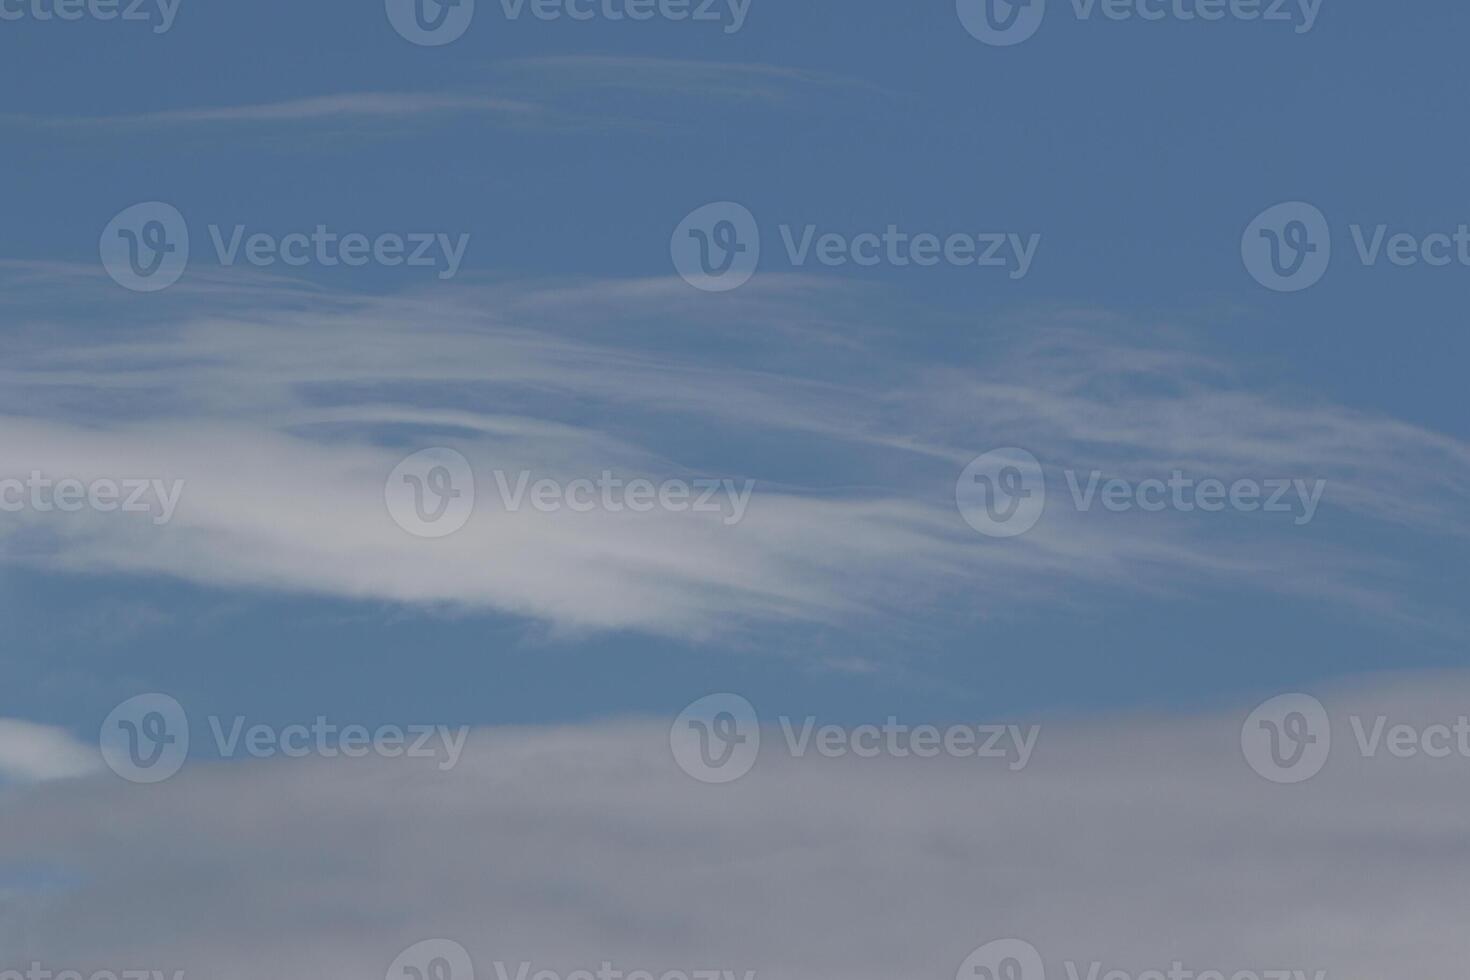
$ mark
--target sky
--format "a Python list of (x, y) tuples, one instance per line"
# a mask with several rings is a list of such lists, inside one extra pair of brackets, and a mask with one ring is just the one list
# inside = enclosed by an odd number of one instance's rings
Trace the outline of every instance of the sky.
[[(966, 0), (921, 4), (618, 0), (278, 3), (0, 1), (0, 634), (0, 965), (204, 975), (489, 979), (503, 962), (565, 973), (584, 964), (783, 975), (1041, 980), (1026, 955), (966, 959), (990, 940), (1031, 943), (1052, 977), (1169, 967), (1428, 978), (1464, 961), (1451, 909), (1466, 840), (1452, 819), (1470, 746), (1463, 743), (1470, 435), (1461, 380), (1470, 349), (1458, 314), (1470, 276), (1470, 222), (1459, 120), (1470, 12), (1443, 0), (1387, 10), (1343, 0)], [(343, 727), (424, 729), (426, 754), (342, 755)], [(913, 725), (976, 730), (996, 750), (915, 758)], [(805, 720), (831, 727), (832, 753), (794, 746)], [(460, 954), (409, 953), (418, 942), (456, 941)], [(75, 507), (57, 506), (58, 480), (78, 486)]]

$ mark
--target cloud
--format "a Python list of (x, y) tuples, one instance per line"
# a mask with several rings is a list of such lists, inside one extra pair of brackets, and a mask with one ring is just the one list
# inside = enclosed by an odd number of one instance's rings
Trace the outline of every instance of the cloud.
[[(495, 93), (365, 92), (330, 93), (263, 103), (183, 108), (94, 116), (42, 116), (0, 113), (0, 123), (52, 129), (178, 129), (202, 126), (246, 125), (259, 126), (331, 121), (353, 124), (419, 122), (428, 118), (472, 114), (515, 125), (534, 124), (557, 127), (645, 126), (664, 113), (671, 103), (694, 102), (704, 114), (712, 101), (786, 103), (823, 93), (862, 92), (881, 95), (881, 89), (852, 79), (821, 72), (761, 64), (696, 62), (671, 59), (588, 56), (560, 56), (508, 60), (492, 69)], [(616, 102), (617, 115), (591, 108), (598, 100), (635, 96), (638, 103)]]
[(1437, 978), (1453, 974), (1463, 961), (1464, 811), (1470, 804), (1469, 758), (1362, 758), (1345, 716), (1386, 714), (1392, 724), (1453, 723), (1470, 700), (1470, 684), (1463, 674), (1398, 680), (1318, 692), (1333, 714), (1333, 756), (1319, 776), (1292, 787), (1265, 782), (1246, 765), (1239, 744), (1247, 704), (1201, 717), (1046, 720), (1033, 761), (1020, 773), (983, 759), (791, 758), (771, 718), (756, 768), (731, 785), (702, 785), (678, 771), (669, 755), (667, 720), (565, 728), (477, 730), (458, 768), (442, 774), (430, 760), (329, 760), (194, 764), (166, 783), (141, 788), (107, 777), (0, 795), (0, 861), (65, 862), (79, 883), (59, 897), (10, 905), (14, 956), (53, 968), (184, 968), (189, 976), (377, 978), (410, 943), (444, 936), (467, 946), (480, 980), (495, 978), (494, 962), (566, 971), (576, 968), (756, 970), (760, 980), (950, 980), (970, 950), (996, 937), (1023, 937), (1041, 949), (1050, 978), (1066, 977), (1066, 961), (1137, 972), (1181, 962), (1191, 970), (1327, 970), (1329, 977)]
[[(1047, 326), (991, 330), (984, 359), (915, 357), (886, 325), (913, 314), (881, 294), (799, 277), (766, 276), (719, 302), (670, 279), (455, 285), (420, 294), (354, 297), (300, 284), (201, 279), (144, 305), (91, 305), (81, 281), (65, 289), (29, 268), (6, 297), (19, 324), (0, 375), (0, 453), (12, 475), (186, 481), (176, 518), (165, 527), (115, 514), (0, 514), (0, 536), (14, 560), (55, 569), (170, 575), (201, 583), (511, 613), (573, 629), (629, 629), (697, 638), (778, 623), (850, 624), (927, 609), (1035, 610), (1123, 592), (1250, 588), (1289, 592), (1405, 623), (1435, 620), (1415, 599), (1414, 538), (1464, 534), (1460, 507), (1470, 463), (1464, 444), (1411, 425), (1261, 387), (1215, 359), (1160, 335), (1078, 329), (1061, 313)], [(1320, 517), (1307, 529), (1268, 516), (1078, 512), (1065, 497), (1065, 466), (1128, 476), (1303, 477), (1329, 481)], [(693, 513), (544, 513), (501, 506), (495, 473), (514, 484), (521, 472), (564, 482), (600, 476), (755, 481), (754, 499), (740, 524)], [(982, 539), (962, 522), (953, 502), (955, 480), (971, 456), (1011, 444), (1031, 448), (1047, 465), (1058, 499), (1035, 530), (1011, 542)], [(408, 454), (440, 444), (458, 449), (477, 467), (476, 511), (465, 529), (439, 542), (412, 538), (390, 519), (383, 498), (387, 475)], [(1405, 530), (1404, 553), (1356, 544), (1364, 526)], [(83, 326), (103, 314), (128, 330), (102, 335)], [(37, 325), (24, 308), (35, 290), (51, 318)]]
[(0, 781), (31, 782), (73, 778), (96, 771), (101, 765), (97, 750), (79, 742), (63, 729), (11, 719), (0, 718)]
[(343, 93), (266, 103), (87, 117), (2, 117), (50, 127), (76, 127), (165, 128), (208, 124), (253, 123), (258, 124), (329, 120), (357, 121), (415, 119), (427, 114), (487, 113), (519, 118), (535, 113), (539, 107), (529, 102), (485, 96), (419, 93)]

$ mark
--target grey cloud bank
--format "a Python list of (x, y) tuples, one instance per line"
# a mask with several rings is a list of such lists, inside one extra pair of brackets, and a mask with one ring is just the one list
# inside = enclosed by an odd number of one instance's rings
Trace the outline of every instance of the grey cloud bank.
[[(80, 882), (63, 894), (4, 902), (11, 956), (24, 963), (158, 962), (223, 979), (296, 974), (331, 980), (380, 976), (402, 949), (429, 936), (455, 937), (474, 957), (481, 980), (494, 977), (493, 961), (566, 971), (608, 961), (622, 968), (755, 970), (759, 979), (950, 980), (971, 949), (997, 937), (1026, 936), (1059, 979), (1067, 962), (1135, 970), (1179, 961), (1195, 971), (1293, 969), (1335, 977), (1452, 975), (1458, 967), (1463, 883), (1470, 861), (1448, 843), (1462, 837), (1470, 780), (1446, 778), (1448, 761), (1405, 759), (1386, 766), (1352, 752), (1336, 754), (1313, 780), (1285, 789), (1257, 777), (1240, 752), (1244, 704), (1208, 717), (1047, 721), (1046, 747), (1021, 774), (963, 759), (770, 757), (730, 786), (691, 781), (671, 758), (666, 722), (475, 731), (453, 772), (376, 758), (199, 764), (156, 786), (132, 787), (108, 775), (0, 791), (0, 862), (65, 863)], [(1464, 714), (1470, 678), (1456, 673), (1317, 693), (1340, 710), (1422, 724)], [(1286, 929), (1280, 909), (1311, 910)], [(258, 902), (258, 895), (290, 895), (290, 902)]]

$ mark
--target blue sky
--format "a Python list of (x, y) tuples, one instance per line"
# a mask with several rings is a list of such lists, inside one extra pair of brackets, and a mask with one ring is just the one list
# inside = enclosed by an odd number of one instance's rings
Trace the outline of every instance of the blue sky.
[[(1323, 0), (1305, 20), (1184, 18), (1177, 11), (1260, 9), (1249, 0), (1040, 0), (990, 11), (1044, 19), (1021, 44), (987, 43), (980, 0), (912, 4), (751, 0), (736, 21), (611, 20), (600, 12), (647, 0), (599, 0), (588, 20), (546, 20), (497, 0), (458, 4), (463, 36), (432, 46), (402, 36), (415, 0), (179, 2), (171, 20), (56, 20), (51, 0), (0, 3), (0, 751), (0, 980), (13, 963), (234, 978), (505, 980), (490, 960), (566, 971), (585, 964), (722, 969), (778, 980), (979, 980), (989, 941), (1034, 943), (1049, 975), (1138, 980), (1178, 959), (1200, 968), (1430, 978), (1463, 967), (1467, 545), (1470, 438), (1464, 399), (1470, 202), (1464, 191), (1467, 8), (1444, 0), (1394, 6)], [(282, 734), (295, 724), (467, 726), (464, 760), (436, 770), (396, 756), (229, 757), (208, 726), (239, 717)], [(776, 718), (845, 725), (846, 738), (887, 719), (1012, 739), (1031, 759), (801, 754)], [(181, 702), (193, 736), (180, 774), (146, 786), (116, 747), (129, 725), (169, 753), (183, 731), (163, 713), (125, 709), (155, 691)], [(29, 496), (32, 474), (82, 487), (88, 502), (64, 513)], [(310, 250), (318, 229), (371, 255), (354, 267)], [(739, 773), (694, 752), (695, 732), (753, 760)], [(442, 942), (448, 977), (412, 958)], [(428, 266), (393, 260), (419, 241)], [(704, 486), (715, 509), (678, 505)]]
[[(209, 316), (207, 224), (284, 234), (318, 225), (369, 232), (422, 230), (472, 236), (461, 274), (445, 284), (414, 270), (308, 268), (291, 274), (318, 289), (362, 298), (413, 294), (430, 303), (468, 289), (564, 290), (667, 279), (669, 230), (691, 209), (718, 199), (742, 202), (763, 224), (764, 266), (752, 289), (786, 276), (776, 227), (1040, 232), (1035, 266), (1020, 282), (960, 268), (809, 269), (768, 309), (693, 293), (675, 310), (578, 311), (556, 327), (603, 345), (862, 387), (900, 383), (877, 360), (968, 373), (993, 372), (1026, 332), (1065, 323), (1100, 347), (1130, 344), (1209, 358), (1226, 382), (1285, 406), (1330, 406), (1464, 443), (1461, 373), (1467, 350), (1457, 313), (1470, 268), (1363, 268), (1349, 261), (1349, 222), (1424, 233), (1467, 222), (1457, 127), (1425, 124), (1453, 112), (1464, 87), (1455, 62), (1469, 14), (1449, 3), (1392, 12), (1329, 3), (1309, 34), (1280, 24), (1081, 21), (1056, 3), (1038, 36), (1012, 49), (979, 44), (946, 6), (756, 4), (736, 34), (707, 24), (508, 21), (498, 4), (483, 4), (466, 36), (442, 48), (407, 44), (375, 9), (265, 2), (237, 8), (184, 4), (166, 35), (132, 23), (7, 23), (0, 35), (7, 106), (3, 256), (13, 276), (34, 264), (96, 271), (97, 232), (118, 211), (139, 201), (166, 200), (188, 216), (195, 243), (187, 296), (132, 296), (104, 280), (55, 303), (51, 293), (12, 293), (12, 331), (58, 319), (82, 343), (115, 344), (161, 317)], [(893, 605), (812, 624), (757, 617), (730, 635), (664, 635), (639, 628), (559, 630), (555, 617), (519, 615), (495, 603), (445, 610), (254, 578), (233, 589), (161, 563), (135, 572), (19, 558), (6, 566), (3, 713), (84, 732), (132, 690), (173, 689), (192, 703), (286, 718), (316, 705), (375, 718), (408, 712), (476, 724), (555, 722), (672, 711), (707, 689), (741, 689), (757, 701), (857, 718), (897, 712), (943, 716), (1198, 705), (1368, 670), (1459, 665), (1463, 643), (1454, 584), (1465, 572), (1462, 507), (1457, 530), (1335, 511), (1299, 534), (1261, 530), (1273, 547), (1322, 549), (1289, 576), (1327, 576), (1335, 550), (1393, 571), (1371, 587), (1383, 610), (1348, 599), (1304, 598), (1250, 573), (1161, 591), (1129, 562), (1035, 602), (994, 595), (960, 571), (933, 602), (902, 590)], [(694, 471), (746, 473), (820, 497), (856, 486), (942, 506), (950, 472), (742, 425), (621, 406), (613, 425)], [(1336, 261), (1323, 283), (1296, 295), (1263, 290), (1240, 263), (1240, 231), (1261, 209), (1287, 199), (1313, 202), (1334, 221)], [(419, 107), (258, 119), (224, 109), (394, 92)], [(949, 443), (976, 453), (1029, 436), (984, 417), (986, 406), (945, 406)], [(779, 317), (831, 320), (832, 335), (783, 349)], [(526, 413), (597, 426), (595, 400), (529, 406)], [(1420, 459), (1385, 465), (1424, 465), (1463, 494), (1464, 464)], [(435, 97), (508, 100), (522, 109), (435, 108)], [(1422, 473), (1384, 474), (1413, 498)], [(967, 541), (978, 562), (1001, 542)], [(415, 439), (387, 428), (372, 438)]]

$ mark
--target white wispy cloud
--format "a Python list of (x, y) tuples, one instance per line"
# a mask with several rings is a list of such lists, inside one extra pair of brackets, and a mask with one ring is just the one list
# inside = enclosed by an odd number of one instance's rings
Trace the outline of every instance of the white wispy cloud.
[[(1461, 442), (1414, 426), (1264, 387), (1165, 337), (1077, 328), (1059, 314), (1046, 326), (994, 331), (975, 362), (912, 356), (884, 322), (910, 313), (872, 295), (802, 278), (763, 277), (736, 297), (713, 300), (672, 279), (446, 287), (427, 294), (369, 297), (253, 281), (248, 289), (199, 283), (144, 305), (77, 311), (89, 289), (73, 282), (63, 303), (32, 268), (6, 299), (19, 323), (25, 292), (39, 289), (52, 320), (15, 333), (0, 378), (0, 453), (12, 473), (186, 481), (176, 518), (165, 528), (106, 514), (0, 516), (0, 535), (19, 560), (52, 568), (175, 575), (196, 582), (508, 612), (571, 628), (636, 629), (694, 637), (776, 622), (845, 623), (949, 605), (1025, 611), (1112, 592), (1252, 588), (1287, 591), (1407, 622), (1432, 618), (1416, 607), (1414, 562), (1355, 542), (1362, 523), (1399, 527), (1426, 540), (1461, 534), (1470, 452)], [(1214, 478), (1299, 476), (1329, 481), (1319, 520), (1306, 529), (1257, 515), (1079, 513), (1062, 499), (1028, 535), (1007, 542), (980, 538), (961, 521), (952, 497), (961, 466), (982, 451), (1017, 444), (1043, 458), (1063, 499), (1062, 467), (1098, 467), (1111, 476), (1166, 476), (1173, 466)], [(733, 527), (705, 514), (505, 511), (495, 491), (494, 470), (567, 480), (613, 471), (623, 476), (755, 480), (746, 518)], [(437, 444), (459, 448), (479, 469), (477, 512), (465, 529), (440, 542), (414, 539), (389, 520), (383, 482), (404, 455)], [(146, 318), (105, 336), (82, 326), (97, 316)]]
[(437, 114), (484, 113), (523, 117), (537, 112), (539, 107), (531, 102), (489, 96), (430, 93), (359, 92), (317, 96), (266, 103), (168, 110), (105, 116), (49, 117), (3, 117), (12, 120), (54, 127), (92, 127), (156, 128), (235, 123), (280, 123), (329, 120), (402, 120)]

